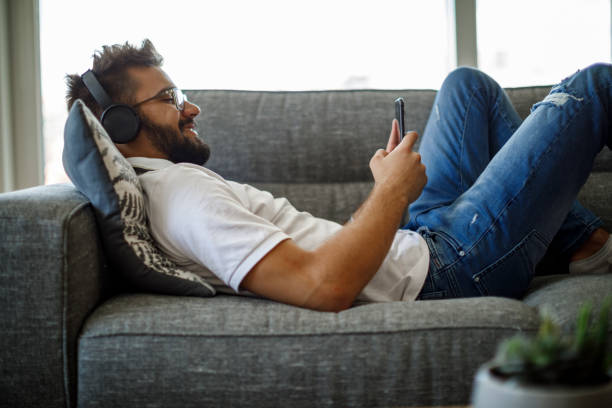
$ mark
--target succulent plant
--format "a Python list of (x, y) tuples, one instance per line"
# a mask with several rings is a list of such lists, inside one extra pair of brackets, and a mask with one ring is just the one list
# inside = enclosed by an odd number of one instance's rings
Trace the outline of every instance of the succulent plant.
[(579, 310), (574, 336), (564, 334), (548, 313), (543, 313), (539, 330), (535, 337), (520, 335), (515, 336), (502, 342), (493, 361), (492, 373), (499, 377), (529, 384), (589, 385), (605, 384), (612, 378), (610, 370), (612, 363), (612, 354), (605, 355), (608, 330), (608, 314), (612, 304), (612, 296), (606, 298), (597, 318), (591, 318), (592, 308), (591, 303), (585, 303)]

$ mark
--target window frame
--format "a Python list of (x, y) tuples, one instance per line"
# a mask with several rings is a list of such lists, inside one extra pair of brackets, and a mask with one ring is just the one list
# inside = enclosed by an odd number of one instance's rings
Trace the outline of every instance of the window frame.
[(10, 191), (42, 184), (44, 163), (43, 156), (41, 82), (39, 32), (39, 17), (38, 0), (0, 0), (0, 147), (0, 191)]

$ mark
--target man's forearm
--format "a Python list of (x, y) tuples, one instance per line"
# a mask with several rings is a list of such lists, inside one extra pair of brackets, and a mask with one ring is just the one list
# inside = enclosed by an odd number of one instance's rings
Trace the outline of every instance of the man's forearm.
[(310, 304), (321, 298), (317, 293), (320, 289), (326, 293), (341, 293), (346, 303), (345, 307), (349, 307), (357, 296), (372, 278), (383, 262), (393, 241), (396, 231), (408, 202), (404, 194), (399, 194), (386, 187), (375, 185), (369, 197), (359, 209), (359, 216), (341, 230), (316, 250), (309, 266), (310, 272), (320, 284), (307, 300), (305, 306), (318, 308), (316, 304)]
[(421, 162), (419, 154), (411, 151), (419, 135), (411, 131), (398, 145), (398, 134), (397, 123), (395, 120), (386, 151), (379, 149), (371, 159), (370, 165), (375, 181), (375, 185), (369, 197), (358, 211), (353, 222), (349, 223), (333, 237), (315, 251), (315, 256), (309, 258), (312, 263), (307, 268), (307, 275), (314, 277), (314, 289), (305, 296), (305, 306), (318, 308), (316, 301), (329, 299), (339, 303), (338, 309), (349, 307), (357, 296), (374, 275), (384, 260), (392, 243), (403, 214), (408, 204), (418, 198), (426, 182), (425, 167)]
[(361, 212), (363, 207), (364, 207), (365, 203), (367, 203), (367, 199), (356, 211), (352, 214), (350, 222), (351, 221), (355, 221), (359, 216)]
[(283, 241), (259, 261), (244, 278), (241, 284), (243, 288), (266, 297), (287, 303), (320, 310), (342, 310), (348, 308), (381, 266), (390, 248), (406, 206), (419, 196), (426, 182), (425, 168), (420, 161), (420, 155), (411, 150), (417, 138), (416, 133), (407, 134), (400, 144), (390, 142), (399, 140), (397, 125), (395, 120), (387, 151), (379, 149), (371, 159), (370, 165), (375, 181), (373, 191), (358, 212), (358, 216), (314, 251), (306, 251), (300, 248), (290, 239)]

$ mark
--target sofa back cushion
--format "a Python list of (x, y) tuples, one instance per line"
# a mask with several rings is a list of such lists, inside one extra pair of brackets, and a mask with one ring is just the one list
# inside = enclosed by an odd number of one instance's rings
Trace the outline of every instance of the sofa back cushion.
[[(202, 114), (196, 119), (202, 137), (211, 147), (212, 154), (207, 167), (231, 180), (249, 183), (271, 192), (276, 196), (285, 196), (299, 209), (342, 223), (346, 221), (368, 194), (373, 182), (368, 163), (373, 153), (386, 145), (394, 110), (393, 101), (400, 96), (406, 100), (406, 129), (415, 130), (422, 136), (436, 94), (435, 90), (372, 90), (273, 92), (216, 90), (192, 90), (186, 92), (190, 100), (202, 107)], [(593, 175), (581, 193), (581, 202), (601, 216), (607, 226), (612, 228), (612, 208), (606, 205), (606, 188), (612, 188), (612, 152), (606, 149), (597, 158)], [(547, 96), (550, 86), (512, 88), (506, 90), (520, 116), (526, 118), (532, 105)]]

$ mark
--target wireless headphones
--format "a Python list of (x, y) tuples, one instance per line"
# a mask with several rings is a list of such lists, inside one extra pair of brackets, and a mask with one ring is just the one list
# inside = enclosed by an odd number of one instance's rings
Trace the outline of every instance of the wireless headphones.
[(139, 131), (141, 122), (139, 117), (135, 110), (130, 106), (125, 104), (114, 104), (96, 77), (92, 70), (87, 70), (81, 77), (86, 87), (98, 104), (103, 110), (100, 121), (114, 143), (122, 144), (130, 142), (135, 139)]

